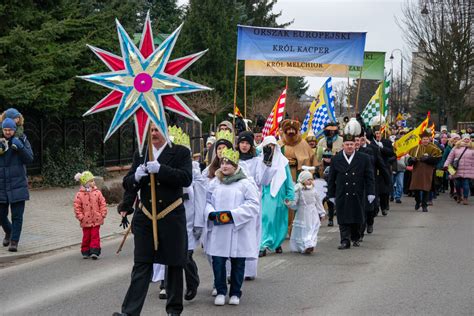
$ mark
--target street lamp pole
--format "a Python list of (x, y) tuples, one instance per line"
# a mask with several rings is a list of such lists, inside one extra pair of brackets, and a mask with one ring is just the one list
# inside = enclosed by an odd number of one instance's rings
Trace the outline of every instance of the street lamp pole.
[[(398, 113), (401, 113), (403, 110), (403, 55), (402, 50), (397, 48), (397, 49), (392, 50), (390, 57), (390, 59), (393, 63), (394, 55), (392, 54), (396, 51), (399, 51), (400, 53), (401, 58), (400, 77), (400, 97), (399, 104)], [(393, 70), (392, 72), (392, 85), (393, 83)]]

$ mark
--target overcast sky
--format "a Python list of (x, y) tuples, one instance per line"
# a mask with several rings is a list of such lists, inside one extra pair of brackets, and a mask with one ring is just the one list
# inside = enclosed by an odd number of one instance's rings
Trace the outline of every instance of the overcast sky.
[[(408, 0), (291, 0), (278, 0), (274, 10), (283, 12), (278, 22), (282, 23), (294, 20), (293, 24), (288, 28), (321, 31), (367, 31), (366, 46), (366, 51), (386, 51), (386, 70), (391, 69), (390, 54), (396, 48), (402, 49), (404, 54), (404, 72), (408, 70), (411, 52), (403, 40), (402, 32), (395, 22), (395, 17), (402, 18), (402, 5)], [(311, 88), (306, 93), (313, 94), (323, 84), (326, 78), (307, 78)], [(397, 50), (394, 54), (394, 74), (400, 73), (400, 54)], [(179, 4), (187, 3), (187, 0), (178, 0)]]

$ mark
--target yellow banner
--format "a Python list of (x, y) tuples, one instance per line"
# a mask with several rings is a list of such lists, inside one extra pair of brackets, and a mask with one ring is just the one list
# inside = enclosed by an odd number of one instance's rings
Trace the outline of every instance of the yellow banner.
[(347, 77), (349, 73), (349, 69), (346, 65), (326, 64), (304, 62), (284, 61), (272, 61), (250, 60), (245, 60), (245, 76), (299, 76), (326, 77)]
[(398, 159), (408, 153), (410, 149), (411, 149), (418, 145), (421, 139), (419, 135), (428, 127), (429, 119), (428, 115), (425, 120), (415, 129), (405, 135), (395, 142), (394, 146), (396, 153)]

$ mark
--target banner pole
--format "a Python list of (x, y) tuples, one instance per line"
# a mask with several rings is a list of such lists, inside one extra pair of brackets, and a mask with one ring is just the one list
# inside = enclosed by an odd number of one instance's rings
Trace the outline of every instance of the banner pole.
[(361, 67), (359, 75), (358, 88), (357, 90), (356, 101), (354, 113), (356, 115), (358, 111), (358, 106), (360, 90), (362, 82), (362, 73), (363, 67)]
[[(348, 84), (347, 89), (347, 113), (349, 117), (350, 115), (350, 111), (351, 113), (350, 106), (350, 95), (351, 97), (350, 90), (351, 92), (350, 87), (350, 79), (348, 75), (347, 80), (347, 86)], [(341, 115), (342, 117), (342, 112)]]
[(234, 95), (233, 114), (233, 121), (234, 137), (235, 135), (235, 117), (237, 98), (237, 91), (238, 73), (238, 59), (236, 59), (235, 68), (234, 88)]
[[(247, 102), (246, 85), (247, 82), (246, 77), (244, 73), (244, 117), (246, 120), (247, 116)], [(235, 113), (234, 114), (235, 116)]]

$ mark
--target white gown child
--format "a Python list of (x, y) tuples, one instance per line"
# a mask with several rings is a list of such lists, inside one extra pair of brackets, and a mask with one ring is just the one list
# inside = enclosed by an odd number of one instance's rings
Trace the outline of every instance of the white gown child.
[(322, 202), (326, 194), (327, 189), (325, 188), (326, 182), (323, 180), (319, 179), (315, 180), (312, 188), (305, 188), (302, 184), (298, 183), (295, 187), (295, 203), (297, 209), (293, 223), (293, 227), (290, 239), (290, 249), (291, 251), (304, 253), (305, 250), (309, 248), (316, 248), (319, 229), (321, 225), (320, 218), (326, 214)]

